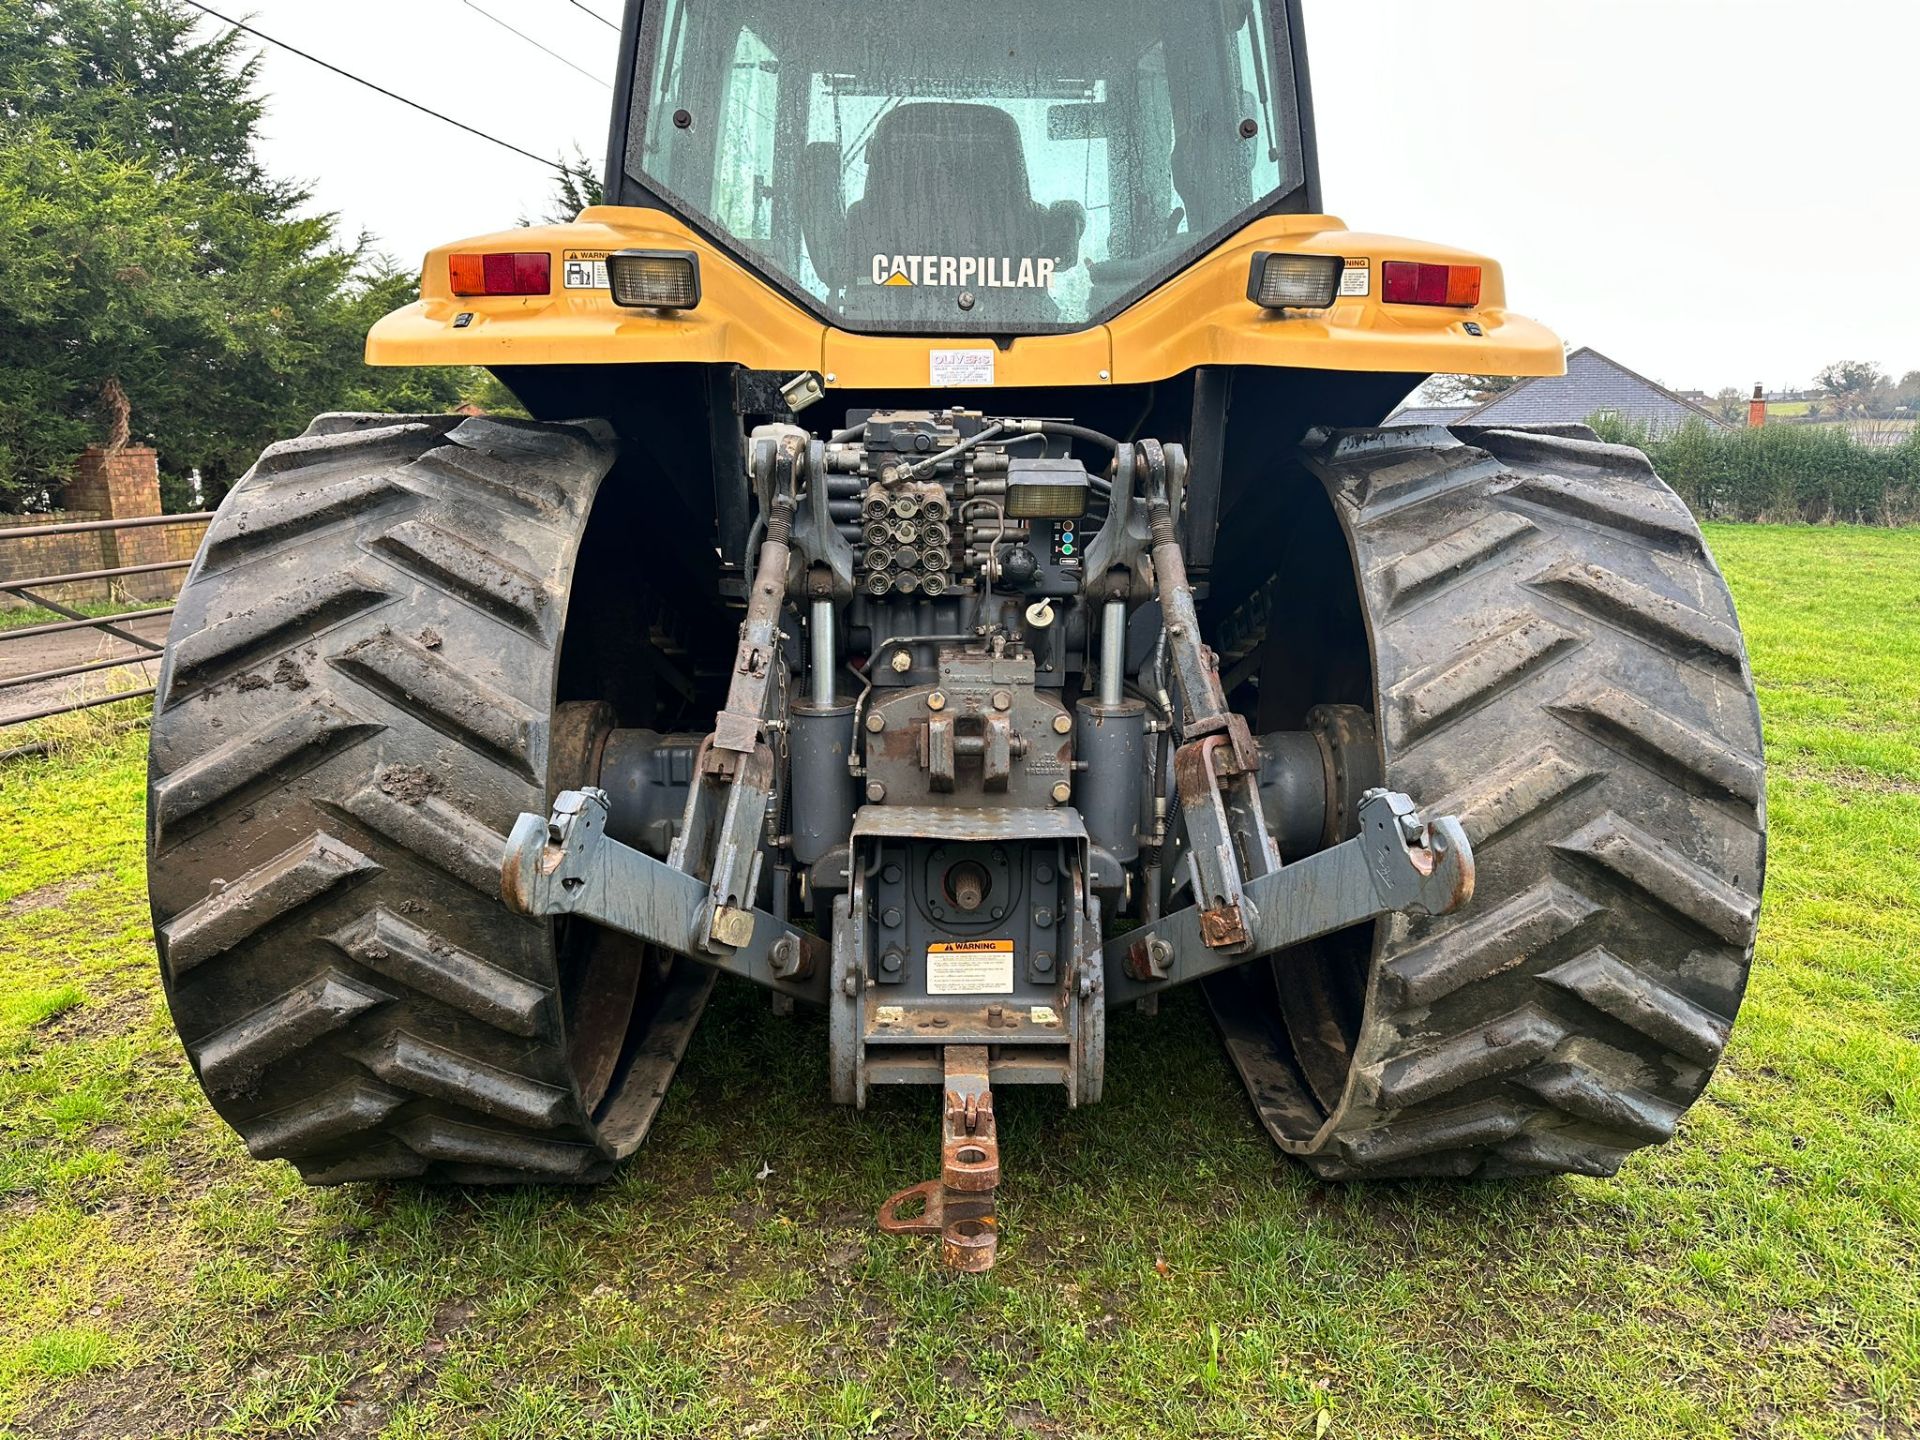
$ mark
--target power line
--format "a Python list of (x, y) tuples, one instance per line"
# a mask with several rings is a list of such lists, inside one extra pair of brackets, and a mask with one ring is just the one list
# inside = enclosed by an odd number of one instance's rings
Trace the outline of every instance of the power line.
[(579, 0), (567, 0), (573, 7), (581, 11), (608, 28), (619, 34), (621, 27), (603, 16)]
[(472, 0), (461, 0), (467, 7), (521, 40), (560, 62), (576, 72), (609, 90), (613, 88), (608, 81), (574, 62), (482, 8)]
[(188, 5), (223, 23), (393, 100), (481, 139), (563, 174), (567, 173), (565, 167), (555, 162), (430, 108), (243, 23), (223, 15), (197, 0), (184, 0)]

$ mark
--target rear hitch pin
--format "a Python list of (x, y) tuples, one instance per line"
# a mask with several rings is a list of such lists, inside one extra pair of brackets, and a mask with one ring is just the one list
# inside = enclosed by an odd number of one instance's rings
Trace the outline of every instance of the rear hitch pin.
[(899, 1191), (878, 1209), (878, 1228), (891, 1235), (938, 1235), (944, 1264), (963, 1273), (984, 1273), (996, 1263), (998, 1234), (994, 1195), (1000, 1179), (1000, 1161), (990, 1085), (987, 1047), (954, 1045), (943, 1048), (945, 1095), (942, 1125), (942, 1168), (940, 1177)]

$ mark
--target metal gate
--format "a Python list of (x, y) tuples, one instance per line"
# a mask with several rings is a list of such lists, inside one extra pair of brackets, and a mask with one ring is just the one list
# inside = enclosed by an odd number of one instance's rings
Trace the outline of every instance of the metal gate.
[[(52, 598), (51, 592), (63, 587), (93, 582), (113, 582), (132, 577), (189, 569), (192, 559), (164, 561), (0, 581), (0, 594), (13, 596), (62, 618), (49, 622), (0, 631), (0, 672), (4, 671), (8, 645), (56, 635), (90, 630), (130, 648), (121, 653), (0, 678), (0, 740), (20, 726), (66, 714), (153, 695), (152, 685), (103, 695), (64, 694), (55, 701), (14, 713), (7, 708), (12, 695), (29, 688), (159, 659), (164, 642), (143, 636), (126, 627), (134, 622), (169, 617), (174, 610), (171, 603), (94, 616)], [(0, 530), (0, 542), (202, 523), (212, 519), (212, 511), (184, 514), (39, 525)], [(29, 743), (0, 749), (0, 761), (43, 751), (46, 745)]]

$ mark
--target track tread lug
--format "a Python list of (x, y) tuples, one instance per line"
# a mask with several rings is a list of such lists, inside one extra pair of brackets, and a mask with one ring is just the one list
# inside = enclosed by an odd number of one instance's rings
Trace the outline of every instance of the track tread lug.
[(1682, 655), (1740, 671), (1744, 661), (1739, 633), (1730, 625), (1695, 608), (1626, 579), (1598, 564), (1568, 561), (1534, 578), (1529, 584), (1540, 591), (1617, 624), (1648, 641)]
[(1602, 947), (1595, 947), (1538, 977), (1670, 1049), (1675, 1054), (1702, 1064), (1711, 1064), (1725, 1048), (1732, 1025), (1651, 976), (1645, 975)]
[[(1393, 1174), (1403, 1174), (1402, 1165), (1419, 1158), (1497, 1145), (1518, 1133), (1529, 1118), (1529, 1109), (1514, 1099), (1494, 1098), (1439, 1112), (1400, 1117), (1342, 1138), (1341, 1147), (1348, 1160), (1365, 1165), (1371, 1172), (1387, 1166)], [(1455, 1163), (1460, 1167), (1444, 1173), (1469, 1174), (1480, 1164), (1477, 1156), (1463, 1154)]]
[(1498, 473), (1499, 466), (1485, 455), (1462, 446), (1452, 445), (1441, 448), (1410, 448), (1391, 464), (1363, 470), (1348, 493), (1349, 501), (1359, 509), (1363, 524), (1371, 524), (1415, 506), (1455, 494)]
[(389, 1084), (415, 1093), (456, 1103), (492, 1117), (535, 1128), (550, 1128), (566, 1119), (569, 1106), (565, 1092), (428, 1042), (403, 1030), (388, 1035), (361, 1059), (367, 1068)]
[(509, 625), (549, 643), (547, 620), (554, 599), (537, 577), (423, 517), (408, 518), (373, 541), (372, 548), (391, 561), (434, 582)]
[(1396, 745), (1407, 746), (1519, 686), (1563, 654), (1581, 645), (1580, 637), (1543, 616), (1510, 612), (1488, 618), (1484, 632), (1444, 661), (1404, 681), (1389, 694), (1388, 722)]
[(268, 478), (302, 468), (324, 466), (378, 452), (400, 452), (408, 446), (446, 432), (443, 426), (406, 417), (392, 417), (391, 423), (340, 429), (320, 429), (312, 427), (302, 436), (270, 445), (254, 464), (244, 484), (261, 482)]
[(178, 702), (183, 687), (204, 687), (222, 681), (294, 637), (305, 637), (394, 599), (375, 581), (351, 570), (344, 574), (330, 577), (273, 597), (189, 635), (172, 646), (172, 678), (165, 701), (170, 706)]
[(346, 803), (348, 813), (383, 836), (492, 898), (498, 896), (506, 838), (460, 807), (437, 794), (411, 798), (415, 775), (407, 774), (396, 784), (396, 770), (388, 769), (378, 780), (355, 793)]
[(1498, 1150), (1498, 1160), (1489, 1160), (1483, 1174), (1542, 1175), (1569, 1173), (1605, 1178), (1614, 1175), (1629, 1152), (1605, 1143), (1596, 1146), (1590, 1139), (1571, 1137), (1560, 1130), (1528, 1130), (1503, 1143)]
[(308, 1046), (320, 1037), (342, 1028), (368, 1010), (392, 1000), (393, 996), (360, 983), (338, 971), (329, 970), (201, 1041), (198, 1047), (200, 1074), (206, 1084), (235, 1094), (248, 1089), (266, 1067)]
[(1552, 1054), (1567, 1032), (1559, 1022), (1540, 1008), (1529, 1006), (1460, 1033), (1390, 1063), (1379, 1082), (1380, 1103), (1395, 1109), (1423, 1102), (1474, 1083), (1524, 1070)]
[(163, 923), (160, 930), (166, 963), (175, 979), (249, 938), (267, 925), (299, 909), (349, 881), (378, 874), (382, 868), (360, 852), (324, 832), (317, 832)]
[(384, 725), (362, 719), (330, 699), (320, 699), (287, 711), (152, 782), (153, 805), (161, 834), (239, 794), (274, 780), (286, 780), (327, 760), (343, 748), (382, 732)]
[(1682, 722), (1617, 687), (1604, 686), (1579, 694), (1549, 708), (1569, 725), (1594, 732), (1599, 738), (1616, 740), (1634, 756), (1655, 769), (1677, 768), (1710, 790), (1754, 808), (1763, 800), (1764, 766), (1760, 759)]
[(1697, 554), (1705, 551), (1690, 515), (1676, 498), (1670, 501), (1645, 494), (1639, 486), (1630, 490), (1558, 475), (1538, 475), (1520, 480), (1504, 493), (1513, 497), (1645, 540), (1671, 543)]
[(257, 1160), (287, 1158), (316, 1152), (374, 1128), (406, 1102), (409, 1097), (365, 1077), (353, 1077), (341, 1084), (273, 1112), (243, 1123), (243, 1134), (250, 1152)]
[(423, 1177), (429, 1169), (429, 1160), (396, 1143), (382, 1143), (355, 1154), (316, 1161), (302, 1161), (300, 1167), (303, 1180), (310, 1186), (331, 1186), (358, 1183), (410, 1180)]
[(330, 657), (328, 662), (436, 729), (487, 754), (530, 780), (535, 779), (534, 758), (537, 731), (533, 717), (506, 694), (470, 676), (427, 648), (384, 628)]
[(1714, 873), (1680, 855), (1676, 850), (1617, 814), (1609, 811), (1551, 847), (1557, 852), (1588, 863), (1645, 894), (1699, 928), (1729, 944), (1744, 945), (1751, 943), (1757, 926), (1757, 901)]
[(1430, 1006), (1463, 988), (1524, 964), (1530, 956), (1560, 940), (1603, 911), (1601, 906), (1584, 894), (1556, 880), (1547, 880), (1491, 910), (1468, 911), (1462, 921), (1425, 939), (1389, 961), (1381, 979), (1395, 1008)]
[(1462, 793), (1429, 806), (1429, 813), (1459, 817), (1477, 853), (1517, 826), (1600, 778), (1595, 771), (1569, 758), (1552, 745), (1544, 745), (1492, 771)]
[(388, 476), (373, 473), (341, 481), (325, 481), (299, 489), (276, 487), (264, 490), (250, 490), (234, 519), (233, 527), (209, 536), (204, 549), (207, 563), (224, 565), (326, 526), (355, 516), (408, 493)]
[(1482, 517), (1396, 562), (1387, 572), (1386, 587), (1396, 607), (1409, 606), (1441, 586), (1499, 557), (1539, 531), (1531, 521), (1514, 512), (1501, 510)]
[(1547, 1062), (1519, 1078), (1519, 1082), (1565, 1113), (1631, 1136), (1636, 1143), (1660, 1142), (1672, 1138), (1682, 1110), (1626, 1081), (1574, 1060)]
[(577, 1177), (590, 1168), (596, 1156), (587, 1146), (562, 1143), (452, 1121), (427, 1114), (395, 1126), (396, 1137), (424, 1159), (458, 1165), (469, 1165), (526, 1176)]
[(410, 922), (384, 907), (375, 907), (327, 937), (342, 953), (360, 964), (495, 1027), (523, 1036), (535, 1036), (548, 992)]

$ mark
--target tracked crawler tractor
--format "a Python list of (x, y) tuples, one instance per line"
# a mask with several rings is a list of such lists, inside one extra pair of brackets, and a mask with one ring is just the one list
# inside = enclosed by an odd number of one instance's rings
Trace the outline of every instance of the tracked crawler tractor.
[(637, 0), (627, 10), (604, 207), (433, 252), (418, 302), (375, 328), (374, 364), (489, 366), (533, 419), (332, 415), (269, 451), (224, 503), (179, 603), (153, 726), (150, 884), (168, 998), (206, 1093), (258, 1157), (290, 1159), (309, 1180), (594, 1181), (639, 1145), (720, 972), (828, 1012), (822, 1090), (855, 1106), (880, 1085), (930, 1085), (940, 1097), (941, 1173), (881, 1207), (886, 1229), (936, 1234), (956, 1267), (993, 1263), (996, 1112), (1016, 1086), (1060, 1086), (1077, 1106), (1101, 1097), (1108, 1011), (1199, 981), (1273, 1140), (1326, 1177), (1611, 1173), (1634, 1148), (1669, 1138), (1721, 1054), (1749, 966), (1765, 858), (1761, 754), (1753, 687), (1731, 600), (1690, 516), (1641, 456), (1583, 431), (1371, 429), (1430, 373), (1559, 374), (1560, 342), (1508, 310), (1501, 269), (1483, 256), (1348, 230), (1322, 213), (1300, 17), (1296, 3), (886, 5)]

